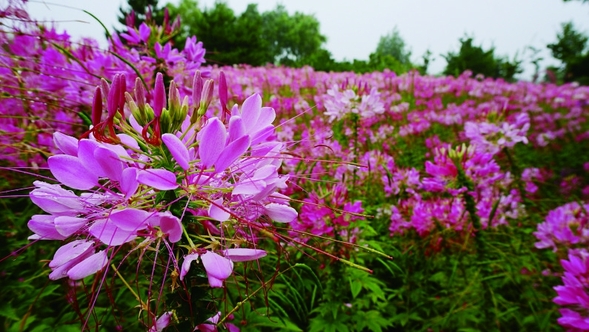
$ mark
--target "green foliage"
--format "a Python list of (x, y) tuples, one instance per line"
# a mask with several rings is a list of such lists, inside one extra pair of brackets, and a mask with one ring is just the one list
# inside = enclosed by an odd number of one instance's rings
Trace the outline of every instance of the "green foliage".
[(369, 55), (369, 60), (335, 61), (327, 50), (321, 49), (309, 57), (305, 59), (305, 63), (311, 66), (318, 71), (326, 71), (341, 72), (350, 71), (358, 73), (364, 73), (380, 71), (387, 69), (399, 74), (405, 73), (413, 69), (416, 69), (423, 73), (427, 72), (427, 68), (430, 61), (431, 53), (428, 51), (423, 57), (424, 62), (422, 66), (416, 66), (410, 62), (411, 53), (407, 48), (405, 42), (400, 35), (396, 28), (390, 33), (381, 37), (375, 51)]
[(587, 46), (588, 37), (576, 31), (572, 21), (562, 25), (562, 31), (557, 36), (557, 42), (546, 46), (551, 50), (553, 57), (563, 62), (560, 68), (554, 68), (560, 81), (569, 82), (575, 81), (585, 85), (589, 85), (589, 50)]
[(405, 42), (400, 35), (400, 34), (396, 27), (387, 35), (381, 37), (374, 53), (372, 54), (376, 57), (389, 56), (395, 59), (399, 64), (404, 65), (411, 65), (410, 57), (411, 55), (411, 51), (407, 50)]
[(197, 2), (193, 0), (182, 0), (178, 6), (167, 4), (171, 17), (180, 14), (183, 22), (181, 33), (175, 37), (176, 45), (181, 47), (188, 36), (196, 35), (204, 44), (207, 50), (207, 60), (212, 63), (224, 65), (245, 64), (257, 66), (269, 63), (293, 66), (301, 66), (318, 57), (322, 50), (321, 46), (327, 39), (319, 32), (320, 24), (314, 16), (296, 12), (292, 16), (287, 12), (284, 6), (278, 5), (275, 10), (260, 13), (256, 4), (250, 4), (242, 14), (236, 15), (230, 7), (224, 2), (216, 2), (213, 8), (199, 9)]
[(458, 53), (449, 52), (447, 55), (443, 55), (447, 62), (447, 65), (443, 73), (446, 75), (452, 75), (457, 76), (467, 70), (472, 71), (474, 75), (481, 74), (487, 77), (498, 78), (502, 78), (508, 81), (515, 81), (515, 75), (522, 72), (521, 65), (521, 61), (515, 59), (511, 62), (504, 58), (497, 58), (494, 53), (494, 47), (486, 51), (481, 48), (483, 47), (473, 45), (473, 37), (460, 38), (461, 47)]
[(270, 52), (274, 57), (274, 62), (290, 66), (299, 66), (303, 64), (306, 58), (320, 50), (322, 45), (326, 40), (325, 36), (321, 35), (320, 30), (320, 24), (314, 16), (305, 14), (296, 11), (293, 16), (290, 16), (283, 5), (278, 5), (275, 10), (263, 13), (264, 31), (264, 38), (270, 42)]

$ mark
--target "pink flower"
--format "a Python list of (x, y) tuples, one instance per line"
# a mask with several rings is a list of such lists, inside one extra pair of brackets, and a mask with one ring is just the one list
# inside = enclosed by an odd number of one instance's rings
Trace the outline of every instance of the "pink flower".
[(221, 256), (211, 251), (204, 251), (204, 253), (197, 252), (186, 255), (182, 264), (180, 275), (180, 280), (183, 280), (190, 268), (191, 263), (200, 258), (205, 269), (211, 287), (223, 287), (223, 281), (229, 277), (232, 273), (233, 267), (233, 262), (240, 262), (254, 260), (264, 257), (266, 254), (265, 250), (244, 248), (235, 248), (233, 249), (227, 249), (223, 251), (226, 257)]

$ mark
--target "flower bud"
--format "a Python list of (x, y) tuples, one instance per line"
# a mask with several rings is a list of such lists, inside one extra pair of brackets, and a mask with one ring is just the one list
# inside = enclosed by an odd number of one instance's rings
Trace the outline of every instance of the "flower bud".
[(92, 122), (93, 126), (95, 126), (101, 122), (101, 118), (103, 110), (102, 107), (102, 95), (100, 87), (97, 86), (95, 89), (94, 100), (93, 98), (92, 115)]
[(134, 90), (135, 100), (138, 106), (142, 112), (145, 106), (146, 94), (145, 88), (140, 78), (136, 78)]
[(214, 80), (210, 79), (204, 82), (199, 105), (197, 111), (192, 114), (191, 119), (191, 123), (195, 123), (201, 117), (205, 114), (212, 100), (214, 89)]
[(190, 115), (194, 114), (200, 105), (201, 96), (203, 88), (203, 82), (200, 71), (196, 71), (196, 72), (193, 79), (192, 86), (192, 100), (194, 107), (193, 113)]
[(164, 133), (168, 133), (172, 131), (171, 129), (172, 121), (171, 114), (169, 113), (171, 112), (166, 109), (165, 109), (161, 112), (160, 121), (160, 126), (163, 134)]
[(168, 108), (171, 113), (172, 118), (175, 118), (175, 112), (179, 110), (181, 101), (180, 100), (180, 95), (175, 82), (171, 80), (169, 88), (168, 103)]
[(154, 91), (153, 105), (153, 109), (155, 117), (159, 117), (161, 114), (166, 102), (166, 95), (165, 88), (163, 80), (163, 76), (161, 73), (157, 73)]

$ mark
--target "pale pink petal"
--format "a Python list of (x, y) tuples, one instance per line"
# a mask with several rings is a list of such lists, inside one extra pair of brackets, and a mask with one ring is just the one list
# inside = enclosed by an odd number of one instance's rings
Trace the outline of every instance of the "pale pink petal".
[(37, 236), (29, 239), (50, 240), (63, 240), (68, 237), (58, 232), (54, 223), (55, 216), (47, 215), (33, 215), (27, 225), (30, 230), (34, 232)]
[(230, 323), (225, 323), (225, 327), (227, 328), (228, 332), (240, 332), (240, 328), (234, 324)]
[(93, 242), (85, 240), (76, 240), (62, 246), (56, 251), (52, 260), (49, 264), (49, 268), (56, 268), (59, 266), (63, 265), (88, 252), (93, 252)]
[(208, 276), (211, 276), (217, 279), (224, 280), (228, 278), (232, 274), (233, 266), (232, 261), (213, 252), (208, 251), (200, 257), (202, 261)]
[(245, 128), (241, 116), (232, 116), (229, 121), (229, 142), (235, 141), (245, 135)]
[(222, 122), (217, 118), (215, 117), (210, 119), (200, 133), (199, 151), (199, 155), (204, 167), (207, 168), (211, 166), (216, 162), (224, 147), (226, 142), (226, 130)]
[(53, 140), (56, 147), (65, 154), (73, 156), (77, 156), (78, 148), (78, 139), (71, 136), (66, 135), (59, 132), (55, 132), (53, 136)]
[(75, 157), (67, 155), (55, 155), (48, 158), (48, 164), (51, 172), (58, 181), (65, 185), (74, 189), (87, 190), (95, 187), (98, 183), (98, 177), (94, 174), (90, 173), (83, 165), (79, 159)]
[(102, 219), (94, 222), (94, 224), (88, 229), (89, 233), (98, 239), (103, 243), (110, 246), (117, 246), (131, 241), (137, 237), (132, 231), (127, 231), (119, 228), (111, 222), (107, 222), (107, 219)]
[(255, 171), (253, 177), (252, 175), (252, 180), (259, 180), (257, 179), (263, 180), (267, 179), (272, 176), (277, 174), (277, 167), (273, 165), (265, 165)]
[(271, 125), (266, 127), (265, 127), (257, 131), (252, 138), (252, 145), (256, 145), (262, 143), (275, 133), (275, 127)]
[(272, 124), (274, 121), (276, 117), (276, 113), (273, 107), (261, 107), (260, 114), (259, 118), (257, 122), (257, 127), (259, 128), (263, 128), (268, 126)]
[(75, 266), (78, 263), (90, 256), (94, 253), (94, 249), (90, 247), (90, 249), (84, 252), (80, 255), (71, 260), (69, 260), (63, 264), (55, 267), (48, 277), (52, 280), (56, 280), (67, 277), (67, 274), (71, 268)]
[(246, 152), (250, 145), (250, 138), (247, 134), (229, 144), (222, 152), (217, 160), (215, 164), (215, 172), (220, 172), (224, 171), (227, 167), (231, 166), (236, 160)]
[(152, 214), (148, 212), (143, 210), (131, 208), (126, 208), (126, 209), (115, 211), (110, 214), (109, 218), (112, 223), (119, 228), (126, 231), (135, 231), (144, 229), (148, 227), (147, 220)]
[(227, 212), (225, 208), (222, 208), (223, 204), (223, 200), (224, 199), (220, 198), (218, 199), (213, 201), (209, 207), (208, 212), (209, 217), (217, 221), (222, 222), (227, 221), (230, 217), (231, 216), (229, 212)]
[(84, 209), (80, 199), (71, 191), (62, 188), (58, 185), (48, 184), (41, 181), (35, 181), (34, 183), (37, 188), (32, 191), (29, 195), (31, 201), (45, 211), (45, 212), (56, 215), (76, 215)]
[(169, 133), (167, 133), (162, 135), (162, 140), (176, 161), (184, 170), (188, 170), (190, 166), (189, 163), (189, 155), (187, 147), (184, 144), (177, 136)]
[(170, 311), (163, 314), (157, 319), (155, 327), (155, 331), (159, 332), (161, 331), (168, 326), (171, 322), (172, 312)]
[(79, 231), (82, 227), (86, 225), (88, 219), (69, 216), (60, 216), (55, 218), (54, 222), (55, 224), (55, 229), (61, 234), (66, 237), (68, 237)]
[(138, 182), (152, 187), (159, 190), (172, 190), (178, 188), (178, 184), (176, 182), (176, 175), (168, 170), (162, 169), (151, 169), (147, 170), (139, 170), (137, 177)]
[(182, 226), (180, 221), (177, 217), (170, 214), (164, 214), (160, 219), (160, 226), (161, 230), (164, 234), (168, 234), (168, 238), (170, 242), (174, 243), (178, 242), (181, 238), (183, 233)]
[[(221, 288), (223, 287), (223, 283), (225, 279), (219, 279), (209, 274), (207, 274), (208, 279), (210, 287), (215, 288)], [(212, 327), (214, 328), (215, 327), (211, 325), (211, 327)]]
[(260, 249), (240, 248), (230, 248), (232, 249), (227, 249), (223, 252), (226, 258), (228, 258), (234, 262), (240, 262), (247, 261), (256, 260), (263, 257), (267, 255), (266, 251)]
[(241, 107), (241, 114), (243, 121), (245, 129), (245, 133), (247, 134), (255, 132), (257, 128), (257, 123), (261, 113), (262, 100), (259, 94), (256, 93), (246, 99), (243, 103)]
[(101, 173), (106, 177), (111, 180), (117, 181), (117, 182), (121, 181), (123, 169), (124, 164), (116, 153), (106, 148), (100, 147), (94, 150), (94, 157), (101, 169)]
[(289, 206), (275, 203), (271, 203), (265, 206), (266, 213), (274, 222), (288, 223), (294, 220), (298, 215), (297, 211), (293, 208)]
[(125, 194), (125, 198), (128, 198), (134, 195), (139, 185), (139, 183), (137, 180), (138, 169), (134, 167), (130, 167), (123, 170), (121, 179), (120, 184), (120, 188), (123, 194)]
[(67, 274), (70, 279), (75, 280), (79, 280), (84, 278), (90, 275), (94, 274), (105, 267), (108, 262), (108, 258), (106, 254), (106, 250), (102, 250), (88, 257), (70, 269)]
[(193, 261), (198, 259), (200, 255), (196, 253), (194, 253), (185, 256), (182, 265), (180, 273), (180, 280), (184, 280), (183, 279), (188, 272), (190, 268), (190, 266)]
[[(128, 147), (136, 150), (140, 150), (140, 147), (136, 140), (131, 136), (126, 134), (117, 134), (116, 136), (120, 139), (122, 144)], [(140, 128), (139, 132), (141, 132), (142, 129)]]
[(91, 171), (98, 177), (102, 177), (107, 176), (102, 172), (102, 168), (96, 160), (94, 155), (94, 151), (100, 146), (96, 141), (88, 139), (83, 139), (79, 141), (78, 148), (78, 157), (83, 165), (87, 170)]
[(242, 183), (236, 185), (232, 192), (233, 195), (243, 195), (241, 194), (249, 195), (253, 195), (257, 194), (262, 191), (266, 187), (266, 183), (262, 180), (257, 180), (259, 181), (250, 181)]

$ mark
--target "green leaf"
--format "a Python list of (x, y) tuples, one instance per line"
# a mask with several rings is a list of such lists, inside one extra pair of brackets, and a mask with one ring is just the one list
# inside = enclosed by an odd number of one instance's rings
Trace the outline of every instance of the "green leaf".
[(16, 313), (13, 307), (8, 302), (4, 302), (0, 307), (0, 316), (16, 321), (20, 321), (20, 318)]
[(361, 282), (356, 280), (350, 279), (350, 285), (353, 298), (356, 298), (362, 289), (362, 284)]

